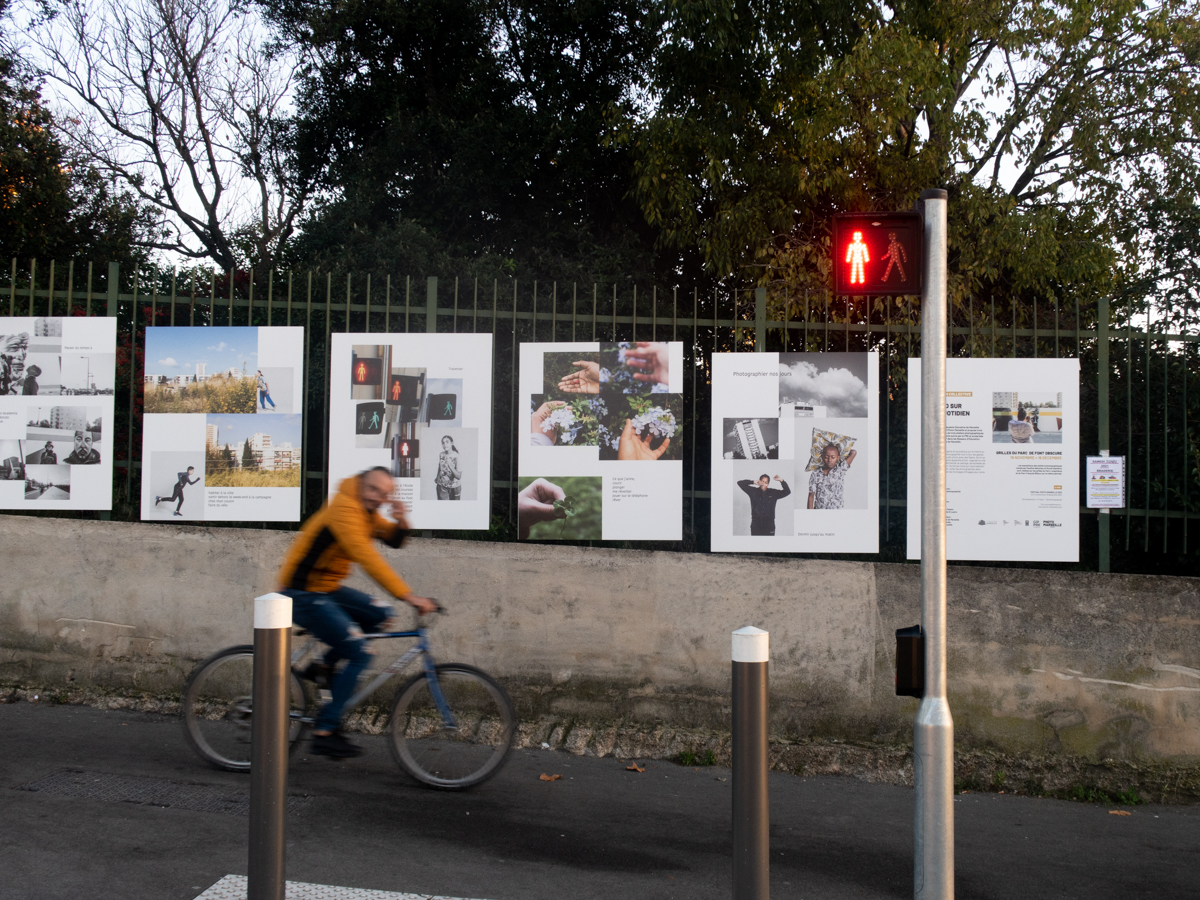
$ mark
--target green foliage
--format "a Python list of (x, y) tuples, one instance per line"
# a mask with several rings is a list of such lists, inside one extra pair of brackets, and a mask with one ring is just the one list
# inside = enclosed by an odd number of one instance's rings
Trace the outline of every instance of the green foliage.
[[(586, 269), (644, 271), (649, 258), (647, 229), (628, 193), (632, 162), (627, 148), (604, 143), (610, 113), (630, 110), (655, 40), (645, 26), (647, 0), (532, 0), (519, 4), (487, 0), (466, 0), (449, 8), (440, 0), (259, 0), (280, 39), (304, 58), (295, 135), (295, 164), (301, 180), (318, 177), (331, 199), (312, 214), (294, 251), (305, 261), (353, 256), (373, 267), (388, 257), (416, 253), (495, 273), (501, 266), (520, 278), (584, 279)], [(391, 235), (402, 238), (398, 248), (388, 246)]]
[(241, 459), (241, 469), (246, 472), (252, 472), (258, 468), (258, 461), (255, 456), (249, 438), (247, 438), (244, 443)]
[[(600, 540), (602, 536), (601, 524), (602, 516), (601, 478), (589, 476), (550, 477), (546, 479), (561, 488), (565, 495), (561, 510), (561, 518), (532, 525), (529, 535), (529, 540)], [(532, 477), (521, 477), (518, 481), (518, 490), (522, 490), (536, 479)]]
[(575, 366), (574, 362), (599, 362), (600, 353), (596, 352), (544, 352), (543, 357), (543, 392), (547, 400), (574, 400), (581, 396), (576, 393), (569, 393), (559, 390), (558, 385), (563, 377), (580, 371), (581, 367)]
[(673, 761), (682, 766), (689, 767), (706, 767), (716, 765), (716, 760), (714, 752), (709, 748), (702, 754), (698, 754), (690, 750), (684, 750), (674, 757)]

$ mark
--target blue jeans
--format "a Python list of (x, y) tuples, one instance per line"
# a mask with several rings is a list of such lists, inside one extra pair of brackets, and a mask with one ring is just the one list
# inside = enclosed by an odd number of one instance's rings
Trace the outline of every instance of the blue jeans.
[(274, 410), (275, 405), (269, 394), (269, 392), (260, 390), (259, 393), (259, 400), (261, 408), (265, 408), (266, 404), (269, 403)]
[(377, 632), (379, 626), (393, 614), (392, 605), (373, 599), (363, 592), (344, 586), (330, 593), (320, 593), (289, 589), (280, 592), (293, 599), (293, 622), (308, 631), (330, 647), (323, 661), (333, 669), (342, 658), (347, 664), (332, 677), (330, 702), (321, 709), (314, 726), (315, 731), (331, 731), (339, 728), (346, 705), (353, 695), (359, 677), (370, 663), (371, 655), (361, 634)]

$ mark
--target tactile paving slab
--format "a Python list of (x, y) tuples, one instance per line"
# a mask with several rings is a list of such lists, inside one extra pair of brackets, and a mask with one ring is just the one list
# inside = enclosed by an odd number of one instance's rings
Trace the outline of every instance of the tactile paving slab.
[[(153, 777), (91, 772), (79, 770), (64, 770), (20, 786), (16, 789), (77, 798), (148, 805), (243, 816), (248, 816), (250, 803), (249, 786), (243, 787), (175, 781)], [(303, 795), (288, 795), (287, 810), (293, 812), (310, 798)]]
[[(285, 900), (463, 900), (463, 898), (453, 898), (437, 895), (406, 893), (313, 884), (287, 881), (285, 892)], [(195, 900), (246, 900), (248, 888), (246, 876), (227, 875), (198, 896)]]

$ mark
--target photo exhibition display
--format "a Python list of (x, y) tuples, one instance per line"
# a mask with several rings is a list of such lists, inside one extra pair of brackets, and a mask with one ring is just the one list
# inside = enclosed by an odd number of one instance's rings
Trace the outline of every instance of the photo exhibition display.
[(112, 508), (113, 424), (116, 359), (116, 318), (106, 317), (0, 317), (0, 509), (108, 510)]
[(838, 553), (877, 552), (879, 538), (878, 353), (714, 353), (712, 373), (712, 422), (711, 543), (712, 551)]
[(683, 411), (683, 344), (679, 342), (522, 343), (520, 347), (518, 430), (518, 530), (521, 540), (678, 540), (682, 538), (683, 459), (687, 434)]
[(141, 498), (142, 521), (299, 521), (302, 470), (304, 337), (302, 327), (151, 327), (146, 328), (145, 347)]
[(482, 530), (489, 528), (490, 514), (493, 338), (491, 334), (420, 334), (362, 333), (332, 335), (329, 443), (329, 488), (332, 495), (345, 478), (375, 466), (386, 466), (397, 480), (397, 499), (404, 501), (412, 528)]
[[(1079, 555), (1079, 363), (1077, 359), (951, 359), (946, 361), (946, 558), (953, 560), (1076, 562)], [(920, 559), (921, 359), (909, 359), (908, 434), (907, 556)]]

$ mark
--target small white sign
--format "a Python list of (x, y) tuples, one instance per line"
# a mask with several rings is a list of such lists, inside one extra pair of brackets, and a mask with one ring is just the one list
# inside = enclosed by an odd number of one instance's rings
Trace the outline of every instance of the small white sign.
[(1125, 456), (1087, 456), (1086, 461), (1086, 508), (1122, 508), (1126, 507), (1125, 496)]

